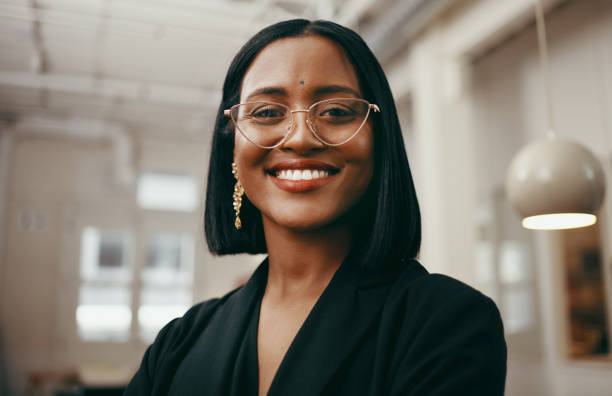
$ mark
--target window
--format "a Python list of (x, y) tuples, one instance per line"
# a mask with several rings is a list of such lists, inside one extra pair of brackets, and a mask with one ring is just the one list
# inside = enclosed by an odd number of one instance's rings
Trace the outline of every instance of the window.
[[(128, 231), (109, 230), (92, 227), (84, 227), (81, 236), (80, 284), (76, 318), (77, 328), (80, 340), (91, 342), (126, 342), (136, 337), (147, 343), (152, 341), (161, 327), (174, 318), (181, 316), (192, 304), (193, 265), (194, 259), (194, 243), (192, 235), (188, 233), (166, 232), (151, 233), (147, 236), (143, 254), (144, 262), (141, 266), (133, 266), (132, 240)], [(137, 335), (132, 335), (132, 328), (137, 328)], [(133, 275), (138, 267), (138, 277)], [(131, 325), (136, 319), (136, 326)]]
[(499, 279), (501, 284), (502, 296), (502, 304), (505, 310), (505, 327), (507, 332), (511, 334), (527, 330), (532, 324), (534, 320), (534, 315), (533, 306), (535, 299), (532, 289), (532, 267), (529, 257), (527, 245), (521, 241), (506, 240), (501, 243), (499, 254)]
[(103, 230), (91, 227), (84, 227), (81, 236), (81, 252), (80, 281), (78, 304), (76, 311), (76, 320), (79, 337), (86, 341), (102, 341), (119, 342), (128, 340), (130, 336), (131, 316), (131, 292), (130, 283), (132, 278), (131, 255), (131, 241), (127, 231)]
[(161, 327), (172, 319), (183, 314), (190, 307), (192, 300), (191, 290), (193, 279), (194, 244), (192, 236), (188, 234), (168, 233), (155, 233), (148, 236), (147, 247), (147, 257), (145, 266), (141, 273), (142, 287), (140, 293), (140, 306), (138, 310), (139, 335), (144, 341), (151, 342)]
[(79, 304), (76, 311), (76, 316), (79, 334), (80, 338), (86, 341), (113, 341), (118, 342), (127, 341), (130, 337), (130, 328), (132, 316), (130, 305), (130, 291), (124, 287), (116, 286), (98, 286), (82, 285), (80, 289), (79, 298)]
[(73, 312), (80, 341), (113, 343), (138, 342), (150, 343), (162, 327), (172, 319), (183, 315), (193, 302), (194, 264), (196, 248), (194, 235), (200, 217), (192, 213), (198, 206), (199, 185), (193, 175), (165, 172), (144, 172), (139, 177), (136, 194), (136, 202), (96, 203), (96, 207), (89, 207), (86, 216), (81, 219), (79, 273), (78, 282), (75, 286), (78, 300)]
[[(522, 228), (520, 220), (509, 205), (502, 188), (493, 193), (492, 199), (481, 206), (478, 217), (479, 221), (480, 236), (476, 246), (475, 273), (479, 289), (496, 301), (504, 322), (504, 329), (507, 335), (536, 338), (539, 330), (537, 320), (538, 311), (537, 286), (532, 255), (531, 232)], [(514, 342), (512, 346), (525, 345), (525, 350), (532, 350), (526, 343)]]
[(193, 211), (197, 208), (198, 198), (197, 183), (192, 176), (181, 174), (159, 173), (143, 173), (140, 177), (138, 182), (137, 197), (138, 203), (141, 208), (145, 209), (179, 211)]

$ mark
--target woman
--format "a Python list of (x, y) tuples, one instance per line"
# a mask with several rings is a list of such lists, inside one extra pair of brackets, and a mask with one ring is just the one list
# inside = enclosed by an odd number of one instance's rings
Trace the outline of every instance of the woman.
[(221, 298), (201, 303), (162, 329), (125, 393), (132, 395), (503, 395), (506, 365), (506, 350), (500, 316), (493, 302), (472, 288), (443, 275), (431, 275), (415, 260), (420, 244), (420, 215), (393, 99), (382, 69), (362, 39), (353, 32), (332, 22), (293, 20), (268, 27), (254, 36), (238, 53), (228, 71), (215, 127), (208, 181), (205, 227), (209, 249), (216, 254), (267, 253), (269, 257), (260, 265), (246, 285)]

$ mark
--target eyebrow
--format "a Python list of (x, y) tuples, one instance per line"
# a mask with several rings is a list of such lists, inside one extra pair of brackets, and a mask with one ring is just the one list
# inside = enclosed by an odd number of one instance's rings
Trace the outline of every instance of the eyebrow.
[[(330, 85), (316, 88), (313, 93), (315, 97), (328, 94), (339, 93), (347, 93), (352, 95), (358, 98), (361, 98), (361, 96), (358, 92), (351, 88), (346, 86), (340, 85)], [(276, 87), (264, 87), (257, 89), (248, 95), (246, 98), (247, 101), (253, 97), (264, 95), (274, 95), (287, 96), (287, 92), (284, 88)]]
[(351, 88), (346, 86), (338, 85), (332, 85), (326, 86), (316, 88), (314, 92), (315, 96), (317, 96), (334, 93), (347, 93), (352, 95), (358, 98), (361, 98), (361, 96), (358, 92)]
[(286, 90), (282, 88), (274, 87), (263, 87), (256, 90), (249, 94), (246, 98), (246, 100), (248, 100), (253, 97), (263, 95), (279, 95), (286, 96), (287, 94)]

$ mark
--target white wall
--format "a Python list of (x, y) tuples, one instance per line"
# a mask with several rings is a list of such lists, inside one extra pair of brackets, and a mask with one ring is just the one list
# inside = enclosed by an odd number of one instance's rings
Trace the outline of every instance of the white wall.
[[(194, 235), (196, 241), (194, 302), (221, 295), (235, 287), (237, 279), (249, 275), (258, 259), (245, 256), (214, 258), (208, 253), (202, 232), (202, 207), (190, 214), (143, 212), (136, 205), (134, 184), (121, 185), (116, 179), (114, 150), (110, 141), (71, 139), (55, 136), (44, 131), (18, 131), (12, 137), (4, 236), (4, 253), (0, 288), (1, 326), (11, 384), (18, 392), (23, 390), (26, 372), (36, 370), (99, 367), (128, 377), (139, 362), (146, 346), (137, 340), (128, 344), (84, 343), (77, 339), (75, 319), (79, 279), (80, 230), (85, 224), (129, 229), (138, 238), (148, 231), (158, 229), (186, 230)], [(136, 173), (148, 170), (193, 174), (200, 183), (199, 191), (203, 191), (208, 159), (208, 139), (195, 140), (140, 138), (133, 144), (132, 161)], [(36, 220), (33, 225), (25, 227), (20, 219), (23, 215)]]
[[(403, 71), (409, 81), (413, 115), (413, 142), (416, 146), (416, 177), (424, 214), (424, 237), (423, 262), (429, 269), (450, 274), (477, 286), (473, 268), (475, 248), (473, 234), (476, 223), (476, 208), (489, 201), (504, 184), (507, 169), (513, 156), (526, 143), (545, 136), (546, 126), (536, 35), (531, 16), (518, 22), (509, 17), (494, 30), (490, 25), (491, 19), (501, 23), (501, 10), (508, 3), (481, 0), (464, 3), (430, 26), (411, 46), (410, 61)], [(612, 3), (605, 0), (575, 0), (560, 3), (547, 15), (554, 103), (554, 117), (558, 136), (580, 141), (603, 159), (608, 170), (612, 145)], [(608, 395), (612, 385), (612, 362), (584, 362), (567, 360), (565, 352), (565, 299), (562, 269), (559, 265), (559, 244), (556, 233), (532, 233), (537, 282), (533, 290), (539, 298), (539, 317), (532, 333), (521, 337), (507, 336), (510, 351), (507, 395)], [(606, 236), (611, 220), (607, 202), (599, 220)], [(483, 45), (477, 33), (488, 29), (486, 37), (496, 36), (495, 47)], [(604, 274), (608, 289), (608, 306), (612, 305), (609, 265), (605, 264)], [(604, 264), (610, 262), (609, 248), (606, 243)], [(529, 3), (528, 14), (534, 11)]]
[[(601, 157), (608, 156), (612, 149), (612, 45), (612, 2), (599, 0), (582, 0), (570, 2), (547, 16), (550, 51), (550, 65), (556, 130), (559, 137), (573, 139), (584, 144)], [(507, 167), (513, 155), (526, 142), (545, 137), (546, 121), (535, 29), (529, 28), (476, 61), (473, 71), (476, 130), (478, 134), (477, 161), (481, 164), (488, 163), (488, 167), (480, 166), (476, 168), (482, 191), (488, 191), (495, 185), (503, 184)]]
[[(410, 112), (410, 137), (408, 150), (415, 153), (411, 158), (423, 215), (424, 232), (422, 261), (429, 270), (449, 274), (478, 287), (474, 269), (479, 208), (490, 206), (503, 187), (510, 161), (522, 146), (545, 135), (546, 121), (534, 19), (533, 1), (474, 0), (461, 2), (433, 23), (410, 43), (409, 54), (386, 66), (391, 72), (390, 80), (397, 87), (396, 94), (411, 97), (400, 101), (400, 111)], [(574, 139), (590, 148), (602, 159), (610, 181), (612, 143), (612, 4), (609, 0), (543, 1), (551, 10), (546, 16), (548, 27), (556, 130), (560, 137)], [(506, 336), (510, 350), (507, 395), (609, 395), (612, 388), (612, 361), (589, 362), (569, 360), (566, 356), (565, 294), (558, 236), (555, 232), (519, 232), (514, 228), (520, 219), (505, 214), (505, 230), (512, 238), (526, 241), (532, 249), (536, 319), (531, 329), (525, 333)], [(604, 276), (608, 294), (609, 324), (612, 319), (612, 276), (609, 240), (612, 212), (609, 193), (600, 216), (605, 257)]]

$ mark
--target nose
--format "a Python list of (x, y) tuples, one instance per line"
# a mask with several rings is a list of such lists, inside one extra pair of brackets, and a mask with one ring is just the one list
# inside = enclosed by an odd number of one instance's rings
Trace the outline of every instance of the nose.
[(320, 150), (326, 147), (312, 132), (308, 124), (308, 113), (305, 111), (293, 111), (293, 122), (290, 128), (291, 128), (287, 137), (283, 143), (279, 147), (283, 150), (293, 151), (299, 154), (302, 154), (314, 150)]

